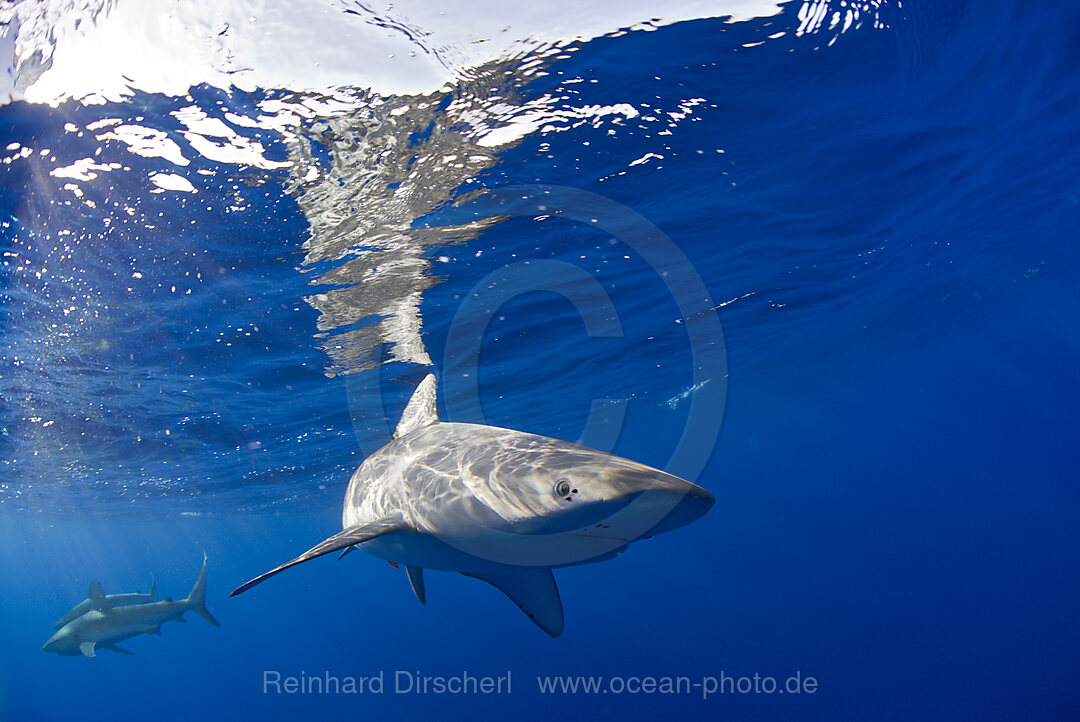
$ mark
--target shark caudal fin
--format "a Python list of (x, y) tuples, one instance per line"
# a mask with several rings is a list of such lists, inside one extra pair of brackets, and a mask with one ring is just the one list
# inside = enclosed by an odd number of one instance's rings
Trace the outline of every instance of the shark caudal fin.
[(207, 571), (207, 556), (204, 551), (204, 558), (202, 568), (198, 578), (186, 600), (189, 609), (204, 617), (207, 621), (216, 626), (221, 626), (205, 606), (206, 577)]

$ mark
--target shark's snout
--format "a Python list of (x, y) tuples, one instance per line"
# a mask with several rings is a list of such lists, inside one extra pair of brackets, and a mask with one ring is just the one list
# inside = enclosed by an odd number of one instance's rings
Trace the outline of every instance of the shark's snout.
[(653, 469), (626, 472), (613, 487), (615, 504), (604, 504), (605, 518), (598, 520), (587, 533), (614, 537), (632, 541), (649, 537), (679, 528), (692, 522), (704, 515), (716, 501), (713, 495), (701, 487), (669, 474)]
[(641, 492), (635, 503), (647, 505), (652, 509), (658, 518), (652, 526), (631, 539), (640, 539), (671, 531), (695, 521), (706, 513), (715, 504), (715, 498), (710, 492), (694, 484), (678, 479), (681, 484), (659, 489)]
[(53, 635), (50, 639), (43, 644), (42, 650), (46, 652), (55, 652), (59, 650), (62, 641), (59, 634), (59, 633)]

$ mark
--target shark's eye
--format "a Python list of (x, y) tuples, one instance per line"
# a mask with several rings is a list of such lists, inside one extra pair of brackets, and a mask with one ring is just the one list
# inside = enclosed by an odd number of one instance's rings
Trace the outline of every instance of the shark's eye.
[(571, 491), (571, 486), (570, 481), (564, 478), (559, 478), (554, 485), (554, 491), (556, 496), (561, 497), (565, 497), (569, 495)]

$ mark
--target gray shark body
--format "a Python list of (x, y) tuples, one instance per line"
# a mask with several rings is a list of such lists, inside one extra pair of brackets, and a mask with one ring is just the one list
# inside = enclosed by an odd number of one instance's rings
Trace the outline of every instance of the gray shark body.
[(91, 609), (66, 624), (43, 645), (44, 651), (66, 656), (81, 655), (94, 658), (97, 649), (103, 648), (126, 654), (131, 654), (116, 644), (141, 634), (160, 634), (161, 625), (170, 621), (184, 622), (183, 614), (188, 611), (195, 611), (216, 626), (220, 626), (205, 606), (205, 596), (207, 561), (204, 553), (203, 566), (194, 587), (186, 599), (175, 601), (170, 599), (122, 606), (105, 606)]
[(457, 572), (486, 581), (501, 590), (547, 633), (556, 637), (564, 630), (563, 610), (551, 569), (607, 560), (624, 552), (631, 542), (680, 527), (702, 516), (714, 502), (712, 495), (696, 485), (646, 465), (575, 444), (523, 432), (483, 425), (440, 422), (437, 413), (435, 377), (430, 375), (421, 382), (405, 410), (391, 442), (367, 458), (352, 476), (345, 496), (342, 531), (294, 559), (242, 585), (231, 594), (236, 595), (291, 566), (334, 551), (357, 548), (388, 561), (405, 565), (415, 594), (422, 603), (426, 598), (422, 572), (423, 568)]
[(148, 594), (137, 593), (125, 593), (105, 595), (98, 582), (91, 582), (87, 598), (74, 607), (53, 625), (53, 629), (59, 629), (91, 610), (101, 610), (144, 603), (157, 601), (156, 585), (151, 574), (152, 583)]

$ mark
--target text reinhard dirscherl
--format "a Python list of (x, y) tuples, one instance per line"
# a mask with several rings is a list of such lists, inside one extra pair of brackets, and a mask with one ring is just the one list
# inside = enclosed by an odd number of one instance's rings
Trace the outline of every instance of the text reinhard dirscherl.
[[(430, 675), (411, 670), (379, 671), (368, 676), (336, 675), (328, 671), (312, 673), (302, 670), (298, 673), (286, 675), (277, 670), (263, 670), (262, 693), (268, 694), (307, 695), (368, 694), (450, 694), (483, 695), (512, 693), (512, 674), (510, 670), (500, 675), (476, 675), (466, 671), (454, 674)], [(721, 671), (718, 676), (708, 675), (694, 678), (687, 676), (537, 676), (536, 680), (539, 693), (547, 695), (602, 694), (653, 695), (676, 694), (700, 695), (702, 699), (725, 694), (791, 694), (812, 695), (818, 691), (818, 679), (798, 671), (787, 677), (763, 676), (755, 672), (752, 676), (733, 676)]]
[(511, 694), (511, 673), (508, 669), (504, 675), (474, 675), (466, 671), (449, 675), (425, 675), (418, 671), (396, 670), (389, 676), (384, 669), (370, 676), (333, 675), (329, 670), (319, 674), (302, 671), (298, 674), (286, 675), (277, 670), (264, 670), (262, 688), (263, 694), (298, 694), (302, 695), (341, 694), (383, 694), (387, 692), (397, 694)]

